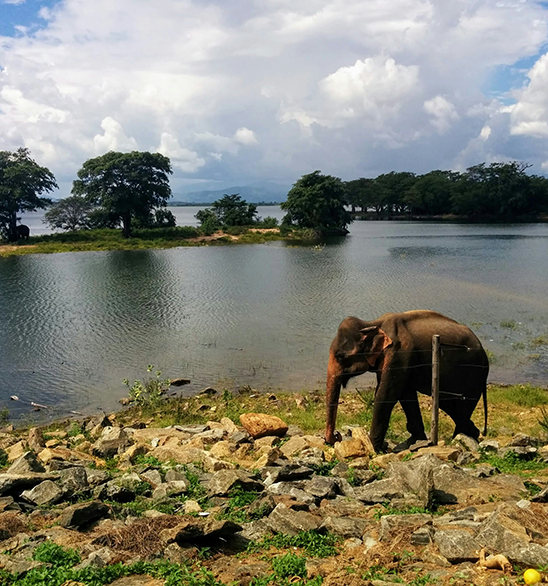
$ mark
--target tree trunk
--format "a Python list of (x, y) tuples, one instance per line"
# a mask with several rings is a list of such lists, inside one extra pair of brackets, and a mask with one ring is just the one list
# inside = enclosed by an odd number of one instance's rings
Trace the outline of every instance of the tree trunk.
[(129, 212), (124, 212), (123, 217), (122, 215), (123, 231), (123, 237), (126, 238), (130, 238), (131, 236), (131, 213)]
[(15, 242), (18, 240), (17, 225), (17, 212), (10, 212), (10, 215), (8, 227), (8, 242)]

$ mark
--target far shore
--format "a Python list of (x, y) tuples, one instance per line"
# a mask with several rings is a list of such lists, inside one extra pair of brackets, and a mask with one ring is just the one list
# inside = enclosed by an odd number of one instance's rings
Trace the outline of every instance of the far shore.
[(190, 227), (144, 230), (135, 230), (133, 236), (127, 239), (123, 238), (120, 230), (98, 230), (71, 232), (32, 237), (28, 242), (21, 241), (17, 243), (0, 245), (0, 257), (31, 254), (47, 254), (65, 252), (128, 250), (157, 249), (164, 249), (176, 247), (209, 246), (232, 244), (260, 244), (275, 241), (290, 241), (297, 242), (311, 239), (310, 234), (301, 230), (282, 231), (278, 228), (243, 228), (239, 230), (218, 231), (210, 235), (202, 235), (198, 229)]

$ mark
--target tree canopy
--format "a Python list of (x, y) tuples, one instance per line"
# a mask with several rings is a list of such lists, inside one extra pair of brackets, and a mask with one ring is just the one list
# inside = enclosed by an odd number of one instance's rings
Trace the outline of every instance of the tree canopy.
[(354, 209), (360, 208), (365, 212), (372, 210), (379, 216), (389, 214), (407, 213), (415, 216), (452, 215), (465, 216), (471, 218), (488, 218), (510, 220), (521, 217), (533, 216), (548, 211), (548, 178), (525, 173), (529, 165), (515, 161), (503, 163), (480, 164), (470, 167), (464, 172), (436, 170), (420, 176), (405, 172), (393, 172), (381, 175), (375, 178), (362, 178), (345, 183), (348, 203)]
[(322, 175), (319, 170), (303, 176), (295, 183), (289, 192), (286, 201), (281, 204), (281, 209), (287, 212), (283, 220), (284, 225), (295, 225), (301, 228), (309, 228), (320, 234), (347, 233), (346, 227), (352, 222), (351, 214), (346, 210), (347, 193), (344, 184), (339, 178), (328, 175)]
[(210, 208), (205, 209), (198, 212), (195, 217), (200, 221), (202, 229), (211, 233), (220, 227), (249, 226), (258, 222), (257, 211), (257, 206), (242, 199), (239, 194), (225, 194), (222, 198), (213, 202)]
[(140, 152), (123, 153), (110, 151), (104, 155), (86, 161), (78, 172), (78, 179), (73, 182), (72, 194), (85, 197), (87, 201), (102, 208), (111, 221), (115, 219), (122, 223), (124, 237), (131, 237), (132, 221), (147, 223), (153, 208), (164, 206), (171, 195), (168, 176), (172, 171), (170, 159), (158, 153)]
[(90, 216), (94, 208), (93, 205), (82, 196), (69, 196), (57, 202), (46, 212), (44, 221), (52, 228), (56, 229), (72, 231), (80, 229), (86, 229), (91, 227), (92, 223)]
[(16, 241), (18, 237), (17, 230), (18, 212), (34, 211), (40, 208), (44, 208), (51, 203), (50, 199), (40, 196), (53, 190), (58, 187), (54, 175), (45, 167), (40, 166), (31, 158), (29, 149), (20, 148), (14, 152), (6, 151), (0, 151), (0, 232), (9, 241)]

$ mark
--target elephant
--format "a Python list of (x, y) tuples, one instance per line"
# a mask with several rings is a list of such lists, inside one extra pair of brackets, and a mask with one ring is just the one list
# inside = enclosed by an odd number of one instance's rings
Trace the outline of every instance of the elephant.
[(28, 226), (26, 225), (21, 224), (16, 226), (17, 234), (17, 238), (19, 239), (28, 240), (30, 235), (30, 230)]
[(483, 395), (484, 415), (484, 436), (487, 429), (487, 404), (486, 389), (489, 364), (486, 353), (476, 335), (467, 327), (437, 312), (426, 310), (415, 310), (401, 313), (387, 313), (372, 321), (363, 321), (355, 317), (348, 317), (341, 323), (330, 347), (326, 391), (326, 443), (333, 444), (342, 437), (334, 430), (341, 387), (345, 388), (350, 379), (368, 371), (375, 373), (377, 379), (370, 436), (374, 451), (381, 452), (385, 447), (385, 439), (393, 407), (399, 401), (406, 417), (410, 438), (399, 447), (403, 449), (418, 441), (427, 439), (418, 401), (417, 391), (430, 396), (432, 377), (432, 336), (439, 334), (442, 351), (439, 376), (440, 384), (439, 406), (455, 423), (454, 437), (460, 433), (478, 439), (479, 431), (470, 418), (481, 396)]

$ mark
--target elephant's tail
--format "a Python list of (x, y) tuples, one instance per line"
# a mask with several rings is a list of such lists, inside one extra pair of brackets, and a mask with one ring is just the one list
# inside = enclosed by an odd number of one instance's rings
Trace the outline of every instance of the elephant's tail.
[(485, 438), (487, 434), (488, 407), (487, 406), (487, 385), (485, 385), (482, 393), (483, 395), (484, 417), (484, 425), (483, 434)]

